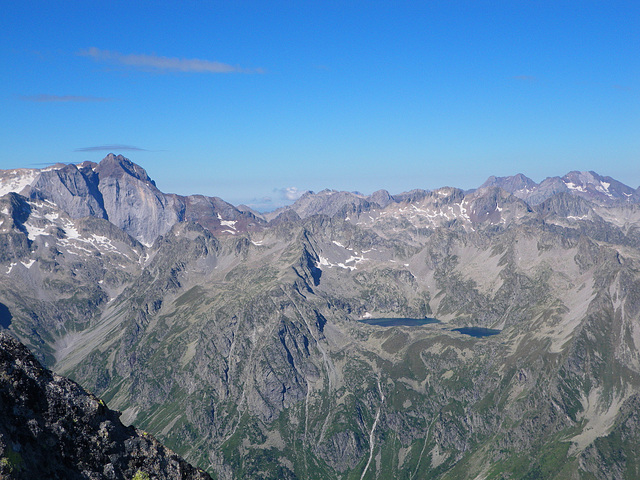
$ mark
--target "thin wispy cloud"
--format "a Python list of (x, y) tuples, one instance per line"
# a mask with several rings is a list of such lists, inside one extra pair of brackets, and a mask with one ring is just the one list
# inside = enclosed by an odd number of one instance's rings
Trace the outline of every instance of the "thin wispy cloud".
[(227, 73), (264, 73), (263, 69), (249, 69), (214, 61), (199, 59), (191, 59), (142, 54), (124, 54), (113, 51), (103, 50), (94, 47), (78, 52), (78, 55), (88, 57), (98, 62), (111, 63), (145, 71), (151, 71), (164, 73), (177, 72), (210, 73), (218, 74)]
[(129, 145), (112, 144), (112, 145), (91, 146), (89, 147), (78, 148), (73, 151), (78, 152), (84, 152), (107, 151), (113, 152), (116, 151), (147, 151), (149, 150), (138, 147)]
[(114, 100), (110, 98), (89, 96), (67, 95), (59, 95), (41, 94), (36, 95), (22, 96), (20, 98), (25, 101), (46, 103), (47, 102), (77, 102), (81, 103), (94, 102), (104, 102)]
[(305, 192), (304, 190), (300, 190), (296, 187), (287, 187), (285, 188), (275, 189), (274, 192), (278, 193), (281, 199), (292, 201), (296, 200), (302, 196)]
[(258, 198), (253, 198), (248, 204), (248, 206), (260, 212), (270, 211), (283, 206), (291, 204), (303, 195), (307, 190), (301, 190), (296, 187), (287, 187), (285, 188), (274, 188), (272, 192), (274, 195), (268, 195)]
[(251, 199), (247, 204), (247, 206), (260, 212), (268, 211), (276, 208), (276, 204), (275, 206), (273, 200), (270, 196), (263, 196), (265, 197)]
[(284, 206), (290, 205), (301, 197), (308, 190), (301, 190), (296, 187), (288, 187), (284, 188), (273, 188), (273, 195), (266, 195), (262, 197), (252, 199), (247, 205), (255, 210), (259, 212), (268, 212)]

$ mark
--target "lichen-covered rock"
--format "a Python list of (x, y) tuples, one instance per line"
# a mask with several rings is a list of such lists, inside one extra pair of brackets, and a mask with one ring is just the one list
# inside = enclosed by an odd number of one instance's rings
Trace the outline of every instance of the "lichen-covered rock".
[(128, 479), (132, 478), (202, 480), (210, 478), (207, 474), (193, 467), (157, 441), (151, 436), (132, 427), (125, 427), (119, 420), (119, 412), (108, 409), (102, 400), (86, 392), (78, 385), (43, 368), (28, 349), (5, 333), (0, 331), (0, 436), (0, 479)]

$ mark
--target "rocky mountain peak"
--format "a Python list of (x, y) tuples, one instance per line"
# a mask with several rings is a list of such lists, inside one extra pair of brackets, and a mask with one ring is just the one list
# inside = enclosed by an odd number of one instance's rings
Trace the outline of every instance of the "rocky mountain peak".
[(122, 177), (126, 175), (133, 177), (143, 182), (150, 183), (155, 187), (156, 185), (154, 181), (149, 177), (145, 169), (123, 156), (110, 153), (98, 164), (96, 170), (100, 175), (114, 177)]
[(539, 185), (531, 179), (520, 173), (513, 176), (501, 177), (491, 176), (482, 184), (480, 188), (495, 186), (499, 187), (511, 193), (514, 193), (520, 191), (530, 191)]
[(607, 189), (603, 183), (603, 177), (592, 171), (572, 171), (561, 178), (562, 182), (571, 190), (576, 190), (579, 192), (585, 192), (589, 189), (596, 189), (600, 186), (600, 190), (606, 192), (610, 183), (606, 185)]
[(585, 172), (573, 171), (565, 175), (561, 180), (568, 191), (573, 194), (603, 205), (619, 203), (637, 202), (638, 200), (636, 191), (630, 187), (608, 176), (602, 176), (592, 171)]
[(383, 208), (392, 202), (393, 202), (393, 198), (387, 190), (382, 189), (375, 192), (369, 196), (369, 201), (377, 204)]
[(499, 187), (524, 200), (532, 206), (538, 205), (557, 193), (565, 192), (602, 204), (610, 204), (622, 201), (626, 202), (637, 201), (637, 194), (635, 190), (610, 177), (600, 175), (592, 171), (572, 171), (562, 177), (548, 177), (539, 184), (521, 174), (507, 177), (499, 177), (491, 176), (480, 188), (491, 186)]

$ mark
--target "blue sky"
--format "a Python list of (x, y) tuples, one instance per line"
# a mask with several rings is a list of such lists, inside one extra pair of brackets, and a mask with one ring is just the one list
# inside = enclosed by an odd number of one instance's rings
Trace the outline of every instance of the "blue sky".
[(166, 2), (38, 2), (4, 2), (0, 19), (0, 59), (3, 89), (0, 95), (0, 168), (19, 168), (59, 162), (98, 161), (111, 151), (123, 154), (146, 169), (162, 191), (184, 194), (199, 193), (269, 209), (306, 190), (338, 189), (370, 193), (382, 187), (394, 194), (415, 188), (477, 187), (490, 175), (510, 175), (521, 172), (537, 181), (573, 170), (595, 170), (636, 188), (640, 183), (640, 3), (632, 1), (474, 1), (438, 0), (426, 2), (279, 2)]

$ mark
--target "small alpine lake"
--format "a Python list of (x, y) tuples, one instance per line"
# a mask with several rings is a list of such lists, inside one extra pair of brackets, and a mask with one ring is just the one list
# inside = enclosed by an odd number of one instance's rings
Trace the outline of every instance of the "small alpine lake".
[(499, 334), (502, 330), (479, 327), (463, 327), (459, 328), (456, 328), (452, 331), (456, 331), (462, 334), (478, 338), (490, 336)]
[(8, 307), (1, 303), (0, 304), (0, 327), (7, 329), (9, 328), (12, 322), (12, 315), (9, 310)]
[(417, 319), (415, 318), (370, 318), (359, 320), (360, 322), (365, 323), (369, 325), (373, 325), (386, 327), (399, 326), (420, 326), (429, 324), (440, 323), (440, 321), (434, 318), (426, 317)]
[[(369, 318), (357, 320), (361, 323), (372, 325), (385, 327), (404, 326), (413, 327), (422, 326), (430, 324), (438, 324), (442, 322), (438, 319), (429, 317), (421, 318), (391, 317), (384, 317), (380, 318)], [(462, 327), (450, 329), (453, 331), (476, 338), (479, 338), (491, 336), (501, 333), (501, 330), (481, 327)]]

